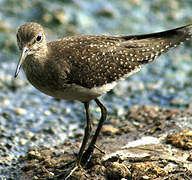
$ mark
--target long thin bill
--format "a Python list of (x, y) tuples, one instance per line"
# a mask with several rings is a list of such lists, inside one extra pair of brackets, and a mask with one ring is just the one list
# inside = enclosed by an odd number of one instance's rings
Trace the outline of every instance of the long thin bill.
[(22, 64), (29, 52), (29, 49), (26, 47), (24, 47), (22, 51), (22, 52), (19, 62), (18, 62), (14, 77), (16, 78), (18, 75)]

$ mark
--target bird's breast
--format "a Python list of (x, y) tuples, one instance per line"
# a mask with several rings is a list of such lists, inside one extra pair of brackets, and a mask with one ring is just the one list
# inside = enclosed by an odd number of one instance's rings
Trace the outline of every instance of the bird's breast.
[(52, 94), (58, 87), (57, 81), (56, 77), (53, 77), (53, 73), (49, 72), (49, 70), (45, 68), (44, 64), (40, 62), (36, 61), (32, 59), (27, 59), (26, 62), (23, 63), (23, 69), (29, 82), (36, 88), (42, 92), (48, 95), (54, 96)]

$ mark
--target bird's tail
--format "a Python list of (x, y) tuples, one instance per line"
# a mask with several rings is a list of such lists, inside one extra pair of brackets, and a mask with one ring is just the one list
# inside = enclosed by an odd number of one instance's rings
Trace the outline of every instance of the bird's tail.
[(183, 42), (191, 38), (192, 36), (192, 24), (191, 24), (189, 25), (188, 25), (173, 29), (161, 32), (154, 33), (148, 34), (135, 35), (125, 36), (121, 37), (125, 40), (121, 45), (125, 47), (123, 48), (133, 49), (135, 54), (137, 55), (137, 58), (139, 62), (145, 64), (151, 62), (163, 53), (167, 52), (169, 50), (174, 47), (176, 47)]

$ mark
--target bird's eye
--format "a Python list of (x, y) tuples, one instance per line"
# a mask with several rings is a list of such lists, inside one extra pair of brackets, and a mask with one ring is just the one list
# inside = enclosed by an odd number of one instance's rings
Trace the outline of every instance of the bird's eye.
[(36, 41), (39, 41), (37, 42), (41, 41), (42, 37), (41, 35), (38, 35), (36, 39)]

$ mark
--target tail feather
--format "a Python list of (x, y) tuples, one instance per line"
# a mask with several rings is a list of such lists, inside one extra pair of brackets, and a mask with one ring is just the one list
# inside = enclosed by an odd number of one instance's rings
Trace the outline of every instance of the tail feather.
[(184, 36), (187, 38), (191, 38), (192, 34), (192, 24), (190, 24), (188, 25), (182, 26), (177, 28), (164, 31), (160, 32), (151, 33), (147, 34), (133, 35), (123, 36), (121, 37), (125, 40), (139, 40), (151, 38), (166, 38), (170, 37), (183, 35)]
[(148, 34), (135, 35), (127, 36), (123, 36), (121, 37), (125, 40), (120, 45), (124, 50), (127, 49), (128, 54), (134, 54), (135, 60), (136, 60), (142, 64), (144, 64), (148, 63), (152, 61), (162, 54), (170, 50), (171, 48), (176, 47), (183, 42), (190, 39), (192, 36), (192, 24), (188, 25), (173, 29), (161, 32), (154, 33)]

